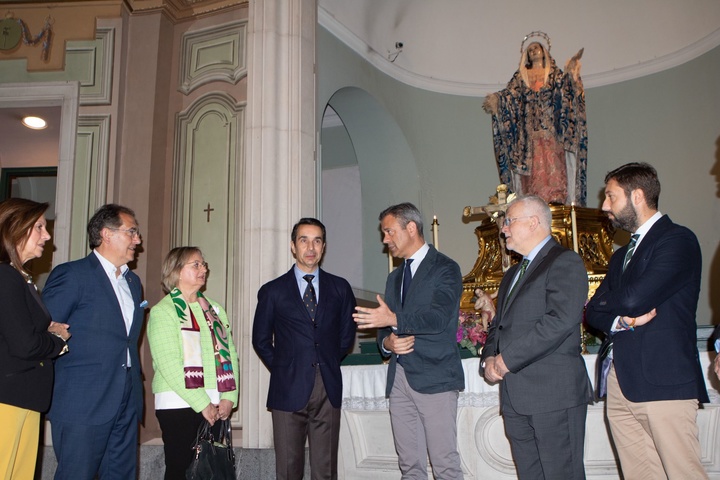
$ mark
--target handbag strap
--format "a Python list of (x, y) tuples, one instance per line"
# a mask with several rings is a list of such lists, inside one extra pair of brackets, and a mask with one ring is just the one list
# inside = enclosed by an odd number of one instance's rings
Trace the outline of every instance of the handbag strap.
[(220, 432), (218, 440), (219, 443), (223, 444), (232, 449), (233, 445), (232, 444), (232, 434), (231, 423), (229, 419), (220, 420), (221, 423), (220, 428)]

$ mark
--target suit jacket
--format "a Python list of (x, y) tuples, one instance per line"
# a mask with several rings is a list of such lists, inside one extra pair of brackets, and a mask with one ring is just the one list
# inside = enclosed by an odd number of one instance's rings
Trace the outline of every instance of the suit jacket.
[(688, 229), (673, 223), (668, 216), (662, 216), (650, 229), (634, 252), (625, 272), (622, 268), (627, 246), (621, 248), (612, 256), (606, 277), (587, 306), (586, 318), (591, 326), (610, 335), (615, 318), (622, 315), (636, 317), (656, 308), (657, 316), (646, 325), (613, 334), (613, 357), (616, 374), (622, 392), (627, 399), (634, 402), (686, 399), (697, 399), (704, 403), (709, 401), (703, 377), (697, 346), (696, 322), (695, 318), (701, 279), (701, 252), (696, 236)]
[(506, 304), (505, 300), (519, 266), (515, 265), (508, 270), (500, 283), (496, 316), (491, 323), (482, 355), (483, 360), (500, 353), (509, 371), (504, 377), (501, 392), (508, 395), (502, 402), (509, 401), (517, 412), (524, 415), (544, 413), (570, 408), (592, 402), (593, 394), (585, 363), (581, 356), (580, 326), (588, 289), (588, 278), (582, 259), (574, 252), (563, 247), (551, 239), (541, 249), (529, 265), (523, 277), (519, 280)]
[[(40, 412), (46, 411), (50, 404), (53, 380), (53, 367), (51, 359), (59, 354), (65, 344), (63, 340), (47, 332), (51, 319), (33, 285), (29, 285), (18, 271), (7, 263), (0, 263), (0, 305), (2, 309), (0, 324), (0, 403)], [(10, 428), (6, 425), (2, 428)]]
[(135, 306), (131, 328), (128, 335), (119, 303), (109, 279), (95, 253), (91, 252), (87, 257), (57, 266), (50, 274), (43, 292), (43, 299), (55, 322), (69, 323), (72, 336), (68, 342), (70, 351), (56, 360), (55, 367), (56, 375), (52, 403), (48, 416), (55, 420), (86, 425), (98, 425), (110, 421), (117, 413), (122, 399), (126, 378), (127, 351), (131, 353), (132, 395), (131, 399), (138, 413), (138, 418), (142, 418), (143, 406), (141, 366), (138, 350), (138, 342), (144, 317), (144, 307), (139, 306), (142, 300), (142, 289), (139, 277), (129, 270), (126, 276)]
[(355, 298), (349, 283), (344, 279), (319, 269), (319, 298), (314, 322), (307, 311), (298, 287), (293, 267), (285, 274), (263, 285), (258, 292), (258, 304), (255, 313), (252, 336), (253, 347), (271, 374), (267, 402), (267, 408), (290, 412), (299, 411), (307, 405), (314, 385), (316, 369), (318, 363), (329, 400), (335, 409), (341, 407), (342, 390), (341, 361), (354, 343), (356, 326), (352, 317), (356, 304)]
[[(431, 244), (428, 253), (418, 267), (406, 296), (404, 307), (401, 303), (401, 289), (403, 268), (396, 268), (387, 278), (384, 300), (397, 317), (397, 336), (415, 335), (414, 351), (403, 356), (401, 361), (409, 384), (414, 390), (420, 393), (431, 394), (464, 389), (464, 375), (457, 343), (457, 334), (460, 298), (462, 291), (462, 278), (460, 269), (456, 262), (436, 250)], [(394, 381), (397, 361), (397, 355), (391, 355), (387, 378), (386, 396), (390, 395)], [(392, 333), (392, 329), (387, 328), (378, 330), (378, 344), (382, 346), (383, 339)]]

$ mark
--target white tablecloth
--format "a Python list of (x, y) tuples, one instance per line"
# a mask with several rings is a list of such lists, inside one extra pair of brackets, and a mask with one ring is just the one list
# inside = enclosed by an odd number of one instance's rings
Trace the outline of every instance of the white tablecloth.
[[(342, 367), (343, 385), (343, 401), (342, 408), (348, 410), (388, 410), (388, 401), (385, 397), (387, 370), (388, 364), (374, 365), (346, 366)], [(462, 360), (465, 377), (465, 390), (460, 392), (459, 399), (459, 407), (485, 407), (498, 405), (498, 385), (489, 385), (478, 373), (479, 363), (479, 357)], [(711, 399), (711, 403), (720, 403), (720, 393), (712, 387), (718, 385), (718, 381), (711, 372), (710, 365), (713, 355), (706, 352), (701, 352), (701, 363), (706, 376), (706, 383)], [(583, 355), (591, 381), (594, 385), (596, 354)]]

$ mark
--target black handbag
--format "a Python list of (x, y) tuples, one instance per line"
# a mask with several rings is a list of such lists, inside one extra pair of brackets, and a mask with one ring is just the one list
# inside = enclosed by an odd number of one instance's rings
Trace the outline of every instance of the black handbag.
[(229, 420), (221, 420), (219, 439), (215, 440), (209, 423), (205, 419), (199, 427), (194, 447), (195, 455), (186, 473), (186, 480), (236, 480), (235, 465), (235, 455), (232, 444), (231, 424)]

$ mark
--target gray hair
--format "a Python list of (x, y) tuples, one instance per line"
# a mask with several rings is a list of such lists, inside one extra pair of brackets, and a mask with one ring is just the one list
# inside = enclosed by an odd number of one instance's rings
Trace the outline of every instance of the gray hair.
[(529, 215), (537, 216), (540, 224), (543, 228), (549, 232), (551, 231), (552, 213), (546, 201), (539, 197), (534, 195), (528, 195), (524, 196), (521, 196), (512, 201), (510, 205), (520, 204), (524, 206)]
[(386, 216), (391, 215), (395, 217), (402, 228), (405, 229), (409, 222), (414, 222), (421, 238), (424, 238), (422, 214), (412, 203), (407, 202), (391, 206), (382, 211), (379, 216), (379, 221), (382, 221)]

